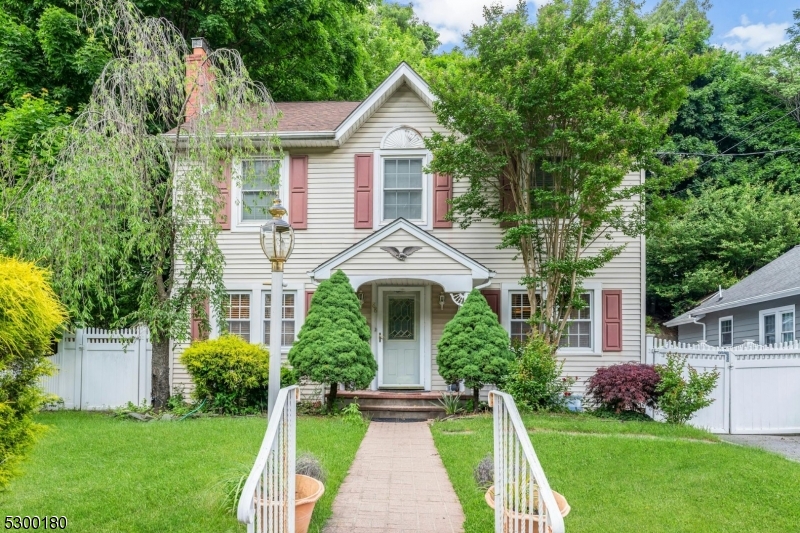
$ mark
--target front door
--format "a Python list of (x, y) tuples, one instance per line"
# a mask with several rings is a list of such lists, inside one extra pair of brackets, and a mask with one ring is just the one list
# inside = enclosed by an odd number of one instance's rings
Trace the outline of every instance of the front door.
[(408, 387), (422, 386), (420, 371), (421, 362), (420, 353), (420, 292), (385, 292), (383, 302), (383, 322), (381, 334), (383, 339), (382, 376), (382, 386), (387, 387), (395, 386)]

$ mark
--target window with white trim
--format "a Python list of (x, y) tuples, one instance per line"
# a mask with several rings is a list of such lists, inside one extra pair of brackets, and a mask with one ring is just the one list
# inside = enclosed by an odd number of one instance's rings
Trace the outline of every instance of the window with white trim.
[(423, 169), (424, 163), (422, 157), (410, 157), (406, 158), (384, 157), (383, 162), (382, 191), (382, 217), (384, 221), (393, 220), (401, 217), (411, 221), (420, 221), (424, 219), (424, 178)]
[(239, 336), (246, 341), (250, 343), (250, 293), (244, 292), (229, 292), (227, 295), (228, 298), (224, 307), (226, 315), (227, 329), (229, 333)]
[[(281, 346), (291, 346), (295, 340), (296, 296), (295, 291), (284, 291), (283, 296), (281, 334)], [(271, 301), (271, 293), (264, 290), (263, 299), (264, 318), (263, 322), (264, 344), (270, 346)]]
[(761, 344), (770, 344), (795, 341), (795, 305), (785, 307), (763, 310), (759, 312), (760, 330)]
[(241, 210), (241, 222), (265, 221), (272, 218), (268, 211), (274, 199), (279, 197), (279, 182), (280, 164), (278, 160), (272, 159), (253, 159), (242, 161), (241, 165), (242, 179), (240, 208)]
[(592, 349), (593, 345), (593, 337), (592, 294), (590, 290), (580, 295), (580, 299), (584, 302), (584, 306), (579, 309), (575, 308), (571, 309), (570, 317), (562, 333), (559, 345), (560, 348), (569, 348)]
[(727, 317), (723, 317), (719, 319), (719, 347), (729, 346), (733, 346), (733, 319), (732, 315)]

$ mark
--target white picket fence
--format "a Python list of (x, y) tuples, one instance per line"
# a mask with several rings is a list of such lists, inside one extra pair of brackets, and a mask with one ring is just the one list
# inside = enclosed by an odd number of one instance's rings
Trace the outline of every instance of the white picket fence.
[(58, 371), (53, 375), (42, 379), (41, 384), (44, 391), (59, 396), (63, 401), (63, 407), (67, 409), (96, 410), (110, 409), (123, 406), (130, 402), (137, 404), (150, 399), (151, 385), (152, 351), (147, 328), (124, 329), (111, 331), (97, 328), (86, 328), (67, 335), (58, 343), (58, 351), (50, 359)]
[(759, 345), (750, 343), (728, 348), (719, 348), (704, 344), (690, 344), (661, 340), (647, 336), (647, 363), (665, 364), (667, 354), (673, 353), (687, 357), (687, 363), (699, 371), (718, 370), (720, 375), (717, 385), (712, 394), (714, 401), (710, 406), (699, 411), (690, 423), (717, 433), (746, 434), (789, 434), (800, 433), (800, 341), (770, 345)]

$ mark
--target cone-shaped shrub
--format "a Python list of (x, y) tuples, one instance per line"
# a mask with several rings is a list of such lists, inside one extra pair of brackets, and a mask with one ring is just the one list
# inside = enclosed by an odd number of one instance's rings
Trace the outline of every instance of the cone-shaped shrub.
[(370, 348), (370, 329), (360, 309), (361, 305), (346, 275), (340, 270), (319, 285), (313, 296), (308, 314), (295, 342), (288, 355), (289, 361), (300, 378), (331, 385), (328, 397), (328, 410), (333, 408), (339, 382), (349, 389), (366, 388), (374, 378), (378, 367)]
[(442, 336), (437, 345), (438, 349), (437, 361), (439, 373), (448, 384), (455, 384), (462, 380), (468, 388), (473, 389), (473, 405), (477, 411), (480, 389), (487, 383), (502, 383), (508, 372), (510, 363), (513, 358), (508, 334), (500, 324), (496, 316), (479, 290), (473, 290), (452, 320), (446, 324)]

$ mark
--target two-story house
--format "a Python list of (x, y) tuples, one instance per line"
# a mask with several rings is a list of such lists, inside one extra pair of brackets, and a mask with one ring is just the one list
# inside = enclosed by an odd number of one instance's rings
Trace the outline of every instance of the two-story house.
[[(372, 330), (372, 350), (379, 366), (372, 390), (413, 389), (438, 392), (448, 388), (436, 369), (436, 346), (446, 323), (454, 316), (464, 295), (479, 287), (513, 339), (523, 339), (528, 331), (531, 308), (525, 288), (519, 283), (524, 271), (513, 250), (498, 250), (503, 230), (491, 221), (480, 221), (463, 230), (444, 219), (451, 196), (461, 194), (466, 185), (424, 171), (431, 158), (422, 138), (442, 129), (431, 110), (435, 98), (425, 81), (406, 64), (402, 64), (362, 102), (277, 102), (281, 116), (278, 128), (283, 154), (280, 159), (255, 158), (234, 163), (227, 192), (230, 210), (218, 240), (226, 261), (224, 281), (228, 294), (227, 329), (251, 342), (269, 344), (270, 266), (259, 245), (259, 227), (271, 216), (265, 211), (274, 197), (281, 197), (296, 235), (294, 250), (285, 267), (282, 330), (283, 354), (287, 353), (302, 326), (316, 285), (340, 268), (347, 274), (362, 303), (363, 313)], [(577, 389), (601, 366), (644, 359), (644, 239), (618, 235), (615, 241), (627, 243), (626, 249), (585, 283), (587, 308), (575, 313), (557, 354), (566, 360), (565, 373), (578, 378)], [(263, 172), (276, 164), (280, 169), (280, 186), (237, 184), (236, 175), (244, 171)], [(180, 364), (176, 352), (173, 362), (173, 384), (190, 385), (190, 378)], [(640, 184), (644, 174), (637, 172), (626, 177), (627, 184)], [(403, 258), (387, 247), (402, 251), (409, 246), (420, 248)]]

